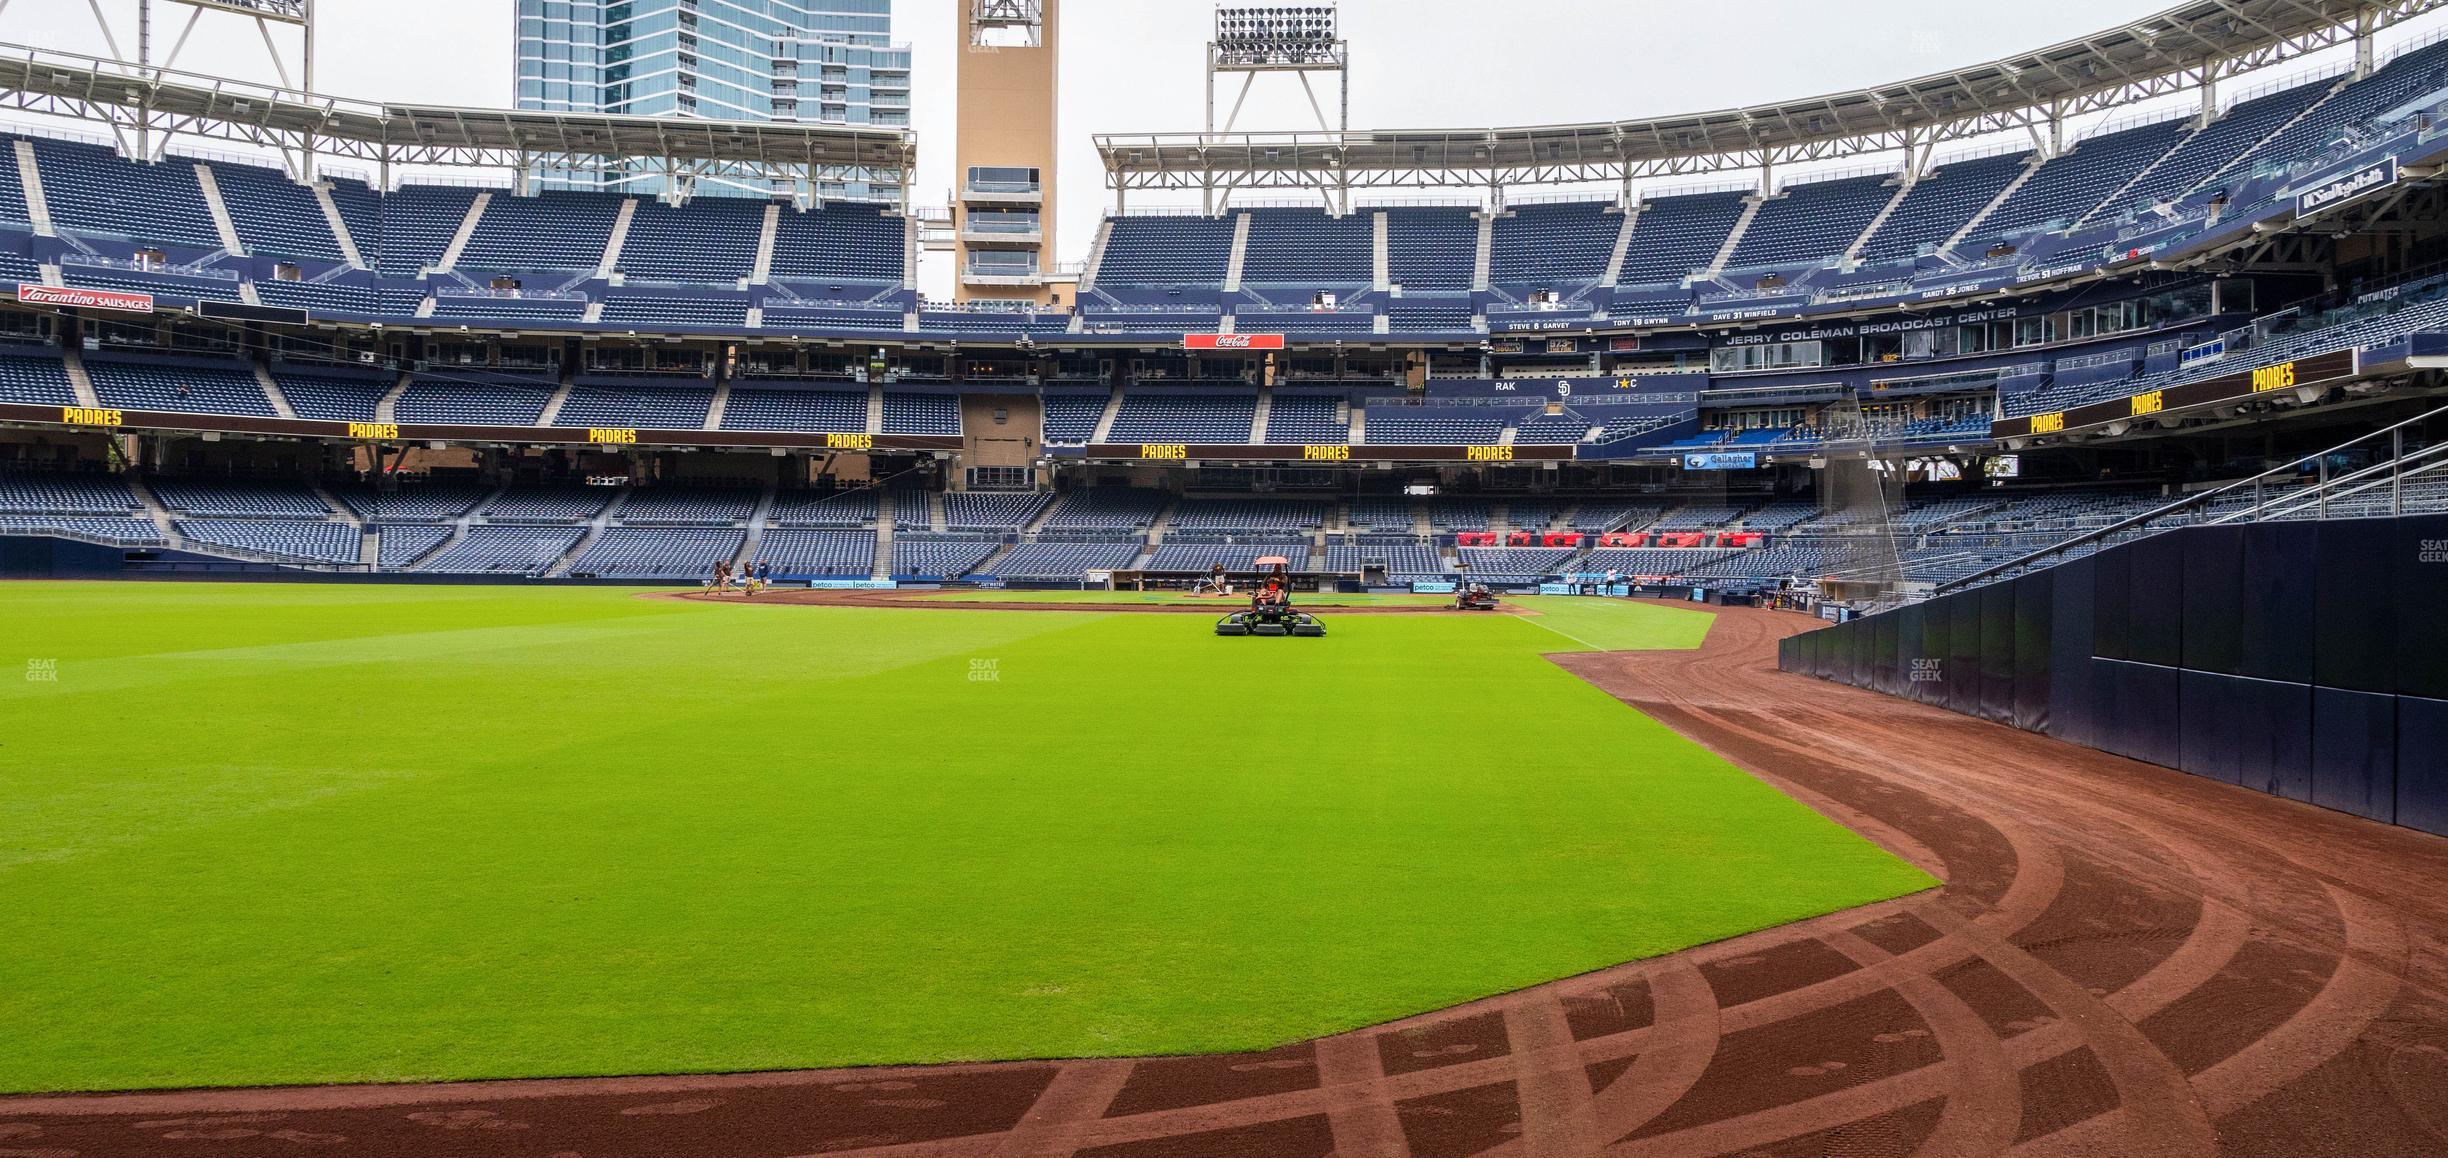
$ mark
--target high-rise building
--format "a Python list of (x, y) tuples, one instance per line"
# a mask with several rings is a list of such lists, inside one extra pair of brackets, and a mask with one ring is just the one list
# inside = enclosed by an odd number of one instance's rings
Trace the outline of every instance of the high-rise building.
[[(518, 108), (540, 111), (593, 112), (735, 120), (908, 127), (910, 120), (910, 51), (892, 42), (891, 0), (517, 0)], [(554, 186), (615, 187), (634, 192), (660, 191), (662, 175), (643, 171), (617, 171), (603, 174), (547, 173), (544, 180)], [(897, 188), (844, 184), (814, 190), (819, 197), (897, 197)]]

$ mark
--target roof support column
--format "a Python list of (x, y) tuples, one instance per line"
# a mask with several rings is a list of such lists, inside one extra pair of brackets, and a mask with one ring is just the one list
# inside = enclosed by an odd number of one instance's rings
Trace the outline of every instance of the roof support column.
[(2197, 128), (2205, 128), (2218, 117), (2218, 81), (2220, 61), (2215, 58), (2208, 58), (2202, 64), (2200, 91), (2200, 108), (2195, 124)]
[(2357, 14), (2355, 21), (2355, 59), (2353, 78), (2358, 81), (2367, 78), (2375, 68), (2375, 50), (2374, 35), (2377, 29), (2378, 14), (2369, 8)]

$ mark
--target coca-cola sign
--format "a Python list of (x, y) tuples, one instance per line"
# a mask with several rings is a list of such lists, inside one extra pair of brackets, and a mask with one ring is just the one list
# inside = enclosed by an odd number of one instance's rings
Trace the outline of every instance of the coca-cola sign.
[(16, 296), (20, 303), (150, 314), (154, 311), (154, 298), (151, 294), (68, 287), (55, 287), (21, 282), (16, 289)]
[(1188, 334), (1184, 336), (1184, 347), (1189, 350), (1242, 351), (1282, 350), (1286, 348), (1285, 334)]

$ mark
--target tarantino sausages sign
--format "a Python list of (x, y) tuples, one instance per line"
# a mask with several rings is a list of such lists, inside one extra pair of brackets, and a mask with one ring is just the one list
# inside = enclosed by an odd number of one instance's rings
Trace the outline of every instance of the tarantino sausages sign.
[(21, 282), (16, 288), (16, 296), (20, 303), (148, 314), (154, 312), (154, 298), (151, 294), (70, 287), (55, 287)]

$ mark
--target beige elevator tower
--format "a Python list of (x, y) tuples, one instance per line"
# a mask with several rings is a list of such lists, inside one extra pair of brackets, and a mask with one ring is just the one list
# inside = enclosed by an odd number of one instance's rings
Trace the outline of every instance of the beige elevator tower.
[(1069, 304), (1070, 288), (1054, 279), (1058, 86), (1058, 0), (954, 0), (962, 7), (958, 34), (955, 222), (958, 300), (1005, 299)]

